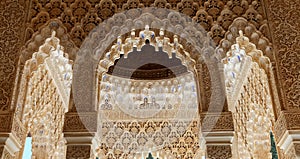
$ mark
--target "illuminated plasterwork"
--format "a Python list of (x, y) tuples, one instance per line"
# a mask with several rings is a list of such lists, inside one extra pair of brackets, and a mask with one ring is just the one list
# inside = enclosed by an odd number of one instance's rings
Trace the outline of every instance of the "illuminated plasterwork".
[(268, 80), (268, 74), (270, 67), (270, 63), (268, 59), (262, 55), (262, 52), (256, 49), (254, 44), (250, 43), (248, 38), (243, 36), (242, 31), (239, 36), (229, 52), (227, 52), (227, 57), (223, 60), (224, 64), (225, 80), (228, 102), (229, 100), (230, 110), (232, 111), (235, 125), (235, 150), (234, 154), (236, 158), (272, 158), (270, 151), (271, 146), (269, 132), (272, 131), (272, 127), (274, 124), (274, 117), (272, 104), (270, 96), (270, 92)]
[(157, 80), (137, 80), (127, 79), (105, 74), (102, 77), (100, 89), (100, 102), (98, 106), (99, 112), (98, 122), (100, 126), (98, 130), (99, 147), (98, 153), (100, 158), (105, 156), (126, 157), (132, 158), (134, 156), (138, 158), (150, 151), (157, 153), (162, 157), (180, 156), (184, 158), (202, 156), (204, 151), (203, 147), (200, 148), (201, 135), (199, 121), (197, 96), (195, 79), (193, 77), (192, 73), (189, 73), (173, 79)]
[(36, 158), (65, 158), (65, 140), (62, 133), (64, 120), (64, 115), (68, 110), (70, 94), (70, 90), (72, 79), (72, 64), (65, 55), (62, 48), (59, 43), (59, 39), (55, 37), (55, 32), (53, 32), (52, 37), (47, 39), (45, 43), (40, 48), (38, 52), (34, 53), (32, 59), (27, 61), (24, 70), (30, 70), (27, 92), (26, 96), (23, 120), (28, 132), (32, 135), (32, 156)]
[(193, 73), (189, 72), (175, 78), (162, 80), (138, 80), (128, 79), (106, 74), (108, 67), (114, 64), (114, 61), (119, 58), (122, 53), (125, 59), (133, 49), (140, 50), (147, 44), (154, 46), (156, 50), (161, 49), (171, 58), (174, 52), (192, 72), (194, 69), (194, 61), (178, 42), (177, 35), (172, 39), (174, 43), (171, 43), (169, 38), (164, 37), (164, 30), (160, 29), (159, 36), (156, 37), (154, 32), (150, 30), (147, 24), (144, 31), (143, 29), (136, 38), (134, 29), (132, 31), (130, 37), (125, 39), (125, 43), (123, 43), (121, 37), (118, 37), (116, 44), (112, 46), (110, 50), (100, 62), (98, 70), (99, 89), (98, 106), (99, 114), (98, 121), (99, 125), (98, 132), (99, 146), (98, 155), (104, 157), (141, 157), (149, 151), (156, 152), (167, 157), (175, 156), (188, 157), (201, 157), (205, 149), (198, 144), (201, 139), (198, 106), (197, 86)]

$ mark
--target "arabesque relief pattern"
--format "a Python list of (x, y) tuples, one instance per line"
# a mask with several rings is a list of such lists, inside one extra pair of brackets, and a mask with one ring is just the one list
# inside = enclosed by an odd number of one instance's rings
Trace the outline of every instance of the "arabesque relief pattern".
[(280, 87), (282, 88), (281, 93), (283, 97), (281, 100), (282, 105), (284, 109), (291, 110), (295, 109), (298, 110), (300, 105), (300, 87), (299, 83), (300, 73), (300, 47), (299, 43), (300, 39), (300, 20), (299, 18), (300, 14), (299, 10), (300, 4), (300, 0), (288, 1), (284, 1), (266, 0), (268, 4), (267, 10), (269, 14), (269, 23), (274, 41), (274, 46), (276, 46), (276, 57), (278, 61), (277, 65), (278, 69), (278, 76)]
[[(152, 6), (177, 10), (188, 15), (201, 24), (217, 44), (222, 38), (229, 39), (230, 43), (222, 43), (223, 52), (221, 58), (225, 57), (225, 53), (229, 50), (235, 39), (238, 35), (236, 30), (243, 30), (253, 43), (266, 55), (273, 61), (271, 48), (269, 42), (263, 36), (267, 37), (274, 40), (276, 54), (274, 58), (278, 60), (278, 77), (280, 85), (280, 96), (285, 97), (280, 99), (284, 109), (290, 109), (297, 110), (299, 107), (299, 49), (299, 13), (298, 9), (300, 4), (299, 0), (291, 1), (281, 1), (265, 0), (269, 17), (269, 22), (271, 30), (271, 34), (269, 33), (263, 6), (262, 1), (251, 0), (245, 1), (226, 0), (222, 1), (217, 0), (201, 1), (197, 2), (186, 0), (176, 0), (168, 1), (158, 0), (146, 1), (130, 0), (128, 1), (92, 0), (49, 0), (41, 1), (33, 0), (30, 5), (21, 0), (17, 1), (0, 1), (0, 47), (0, 112), (8, 112), (12, 103), (17, 98), (13, 94), (13, 87), (16, 74), (20, 47), (32, 37), (31, 41), (42, 41), (40, 44), (28, 45), (33, 51), (28, 51), (24, 58), (23, 62), (30, 58), (33, 52), (38, 51), (38, 48), (46, 37), (43, 33), (35, 34), (38, 32), (43, 32), (42, 28), (49, 24), (52, 26), (46, 29), (48, 35), (51, 34), (51, 29), (63, 29), (60, 35), (67, 34), (62, 39), (67, 39), (68, 43), (62, 46), (79, 47), (90, 31), (101, 22), (115, 14), (127, 9)], [(280, 129), (298, 129), (299, 125), (297, 112), (287, 112), (278, 117), (281, 124), (275, 127), (276, 131), (275, 135), (280, 136), (284, 131)], [(10, 131), (13, 120), (12, 113), (5, 113), (0, 116), (1, 122), (0, 131)], [(181, 19), (174, 18), (174, 22), (178, 23), (182, 23)], [(31, 6), (27, 15), (25, 13), (27, 6)], [(58, 20), (54, 23), (49, 23), (50, 19), (54, 19)], [(282, 116), (285, 116), (286, 120), (281, 120)], [(21, 32), (27, 27), (26, 33)], [(241, 17), (246, 19), (235, 19)], [(255, 30), (260, 30), (260, 34)], [(235, 24), (234, 21), (240, 21)], [(25, 20), (26, 26), (23, 25)], [(72, 127), (72, 123), (68, 128)]]
[(146, 156), (147, 152), (150, 151), (158, 153), (160, 157), (165, 158), (182, 158), (186, 159), (191, 158), (198, 158), (205, 155), (204, 154), (205, 151), (200, 149), (199, 122), (195, 120), (189, 123), (191, 121), (181, 121), (163, 120), (157, 119), (159, 120), (131, 121), (121, 121), (121, 120), (102, 122), (101, 134), (102, 136), (100, 145), (101, 145), (97, 151), (100, 158), (126, 158), (130, 159), (136, 157), (141, 159), (142, 155)]
[[(146, 1), (132, 0), (125, 1), (103, 0), (68, 0), (63, 1), (59, 0), (48, 0), (44, 1), (32, 0), (32, 6), (29, 13), (27, 21), (28, 29), (27, 34), (31, 34), (35, 32), (44, 24), (51, 19), (57, 18), (64, 23), (64, 26), (67, 27), (68, 31), (76, 45), (79, 47), (82, 42), (92, 29), (96, 27), (99, 23), (107, 19), (117, 13), (128, 10), (137, 8), (154, 7), (176, 10), (187, 15), (193, 19), (193, 20), (202, 25), (205, 30), (210, 33), (216, 44), (223, 38), (225, 33), (232, 22), (237, 17), (243, 17), (255, 26), (257, 30), (261, 30), (263, 33), (267, 33), (266, 28), (266, 16), (263, 9), (262, 1), (258, 0), (244, 0), (240, 1), (232, 0), (227, 0), (223, 1), (219, 0), (200, 1), (184, 0), (173, 1), (159, 0)], [(166, 11), (162, 10), (156, 14), (163, 17)], [(178, 23), (182, 20), (177, 19)]]
[(199, 143), (201, 139), (201, 132), (199, 120), (196, 89), (195, 82), (191, 73), (186, 74), (172, 79), (156, 80), (132, 80), (110, 75), (103, 73), (102, 78), (99, 91), (100, 97), (98, 109), (99, 109), (98, 125), (100, 125), (97, 137), (100, 146), (98, 152), (99, 158), (125, 158), (142, 157), (142, 152), (146, 155), (149, 150), (159, 153), (160, 157), (179, 158), (197, 158), (204, 155), (204, 150), (201, 151)]
[[(22, 45), (22, 34), (23, 32), (25, 12), (24, 13), (25, 5), (24, 1), (17, 2), (15, 1), (5, 0), (0, 2), (0, 111), (1, 113), (10, 111), (10, 107), (12, 103), (13, 94), (14, 88), (14, 82), (16, 75), (19, 52), (19, 49)], [(3, 121), (0, 122), (3, 123)]]

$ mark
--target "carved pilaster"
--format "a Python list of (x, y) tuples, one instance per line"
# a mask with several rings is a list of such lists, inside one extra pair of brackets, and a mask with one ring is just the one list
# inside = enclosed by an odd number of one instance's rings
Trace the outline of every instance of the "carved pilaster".
[(0, 159), (9, 158), (13, 158), (18, 151), (20, 151), (21, 145), (21, 140), (23, 133), (23, 128), (21, 124), (20, 123), (16, 123), (16, 121), (12, 121), (13, 114), (3, 114), (1, 115), (0, 116), (0, 141)]
[(207, 148), (207, 155), (208, 159), (230, 159), (232, 157), (231, 146), (229, 145), (208, 145)]
[(20, 1), (1, 1), (0, 6), (1, 10), (0, 17), (1, 21), (0, 28), (0, 42), (1, 40), (0, 47), (0, 75), (1, 73), (0, 80), (0, 112), (7, 112), (11, 110), (10, 107), (12, 103), (14, 88), (14, 83), (17, 70), (17, 63), (18, 51), (22, 45), (22, 35), (24, 30), (25, 8), (25, 4)]
[(274, 46), (274, 50), (277, 63), (277, 75), (279, 86), (280, 99), (283, 107), (288, 110), (299, 109), (300, 100), (299, 95), (299, 89), (300, 91), (299, 82), (299, 61), (299, 53), (300, 51), (299, 46), (300, 33), (299, 35), (300, 28), (300, 24), (299, 13), (298, 9), (300, 5), (299, 1), (295, 1), (291, 0), (287, 1), (266, 0), (266, 11), (268, 14), (269, 24)]

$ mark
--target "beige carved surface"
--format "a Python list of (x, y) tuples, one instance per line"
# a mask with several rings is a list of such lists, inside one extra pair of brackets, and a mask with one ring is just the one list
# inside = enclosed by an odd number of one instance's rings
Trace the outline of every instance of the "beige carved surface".
[(281, 140), (281, 139), (283, 135), (286, 131), (287, 130), (299, 130), (300, 128), (300, 116), (299, 112), (295, 111), (283, 111), (277, 120), (275, 125), (276, 137), (278, 141)]
[[(225, 32), (236, 17), (243, 17), (255, 26), (259, 30), (265, 31), (266, 25), (265, 15), (261, 0), (240, 1), (228, 0), (224, 1), (218, 0), (211, 0), (206, 2), (202, 1), (195, 2), (191, 0), (180, 0), (176, 1), (170, 0), (157, 0), (147, 1), (131, 0), (127, 2), (126, 1), (98, 0), (67, 0), (63, 1), (55, 0), (44, 1), (40, 2), (36, 0), (33, 0), (33, 4), (28, 15), (29, 17), (27, 21), (28, 27), (27, 33), (29, 34), (37, 31), (41, 25), (45, 24), (50, 19), (57, 18), (63, 22), (76, 45), (79, 47), (84, 39), (92, 29), (96, 27), (101, 22), (107, 19), (117, 13), (131, 9), (149, 7), (155, 7), (176, 10), (189, 16), (195, 21), (203, 26), (206, 31), (210, 32), (213, 39), (217, 44), (224, 36)], [(157, 16), (164, 16), (165, 11), (161, 10)]]
[(297, 158), (296, 154), (295, 147), (293, 144), (282, 156), (283, 159), (296, 159)]
[(285, 109), (299, 109), (300, 101), (300, 96), (299, 89), (300, 91), (299, 82), (299, 74), (300, 62), (299, 64), (300, 56), (300, 49), (299, 45), (300, 37), (300, 18), (299, 20), (300, 12), (299, 14), (300, 0), (288, 1), (283, 1), (267, 0), (268, 7), (266, 8), (269, 16), (269, 23), (274, 41), (276, 52), (276, 57), (278, 61), (278, 77), (281, 89), (282, 87), (281, 94), (282, 97), (281, 102)]
[[(177, 35), (174, 35), (171, 39), (165, 36), (165, 32), (163, 28), (160, 29), (159, 34), (160, 35), (156, 35), (155, 32), (149, 29), (149, 25), (146, 25), (144, 30), (140, 31), (138, 35), (136, 37), (134, 28), (131, 31), (131, 36), (122, 41), (122, 37), (118, 37), (117, 42), (117, 43), (112, 46), (111, 47), (110, 52), (108, 52), (103, 60), (103, 63), (108, 63), (112, 62), (122, 54), (124, 54), (124, 58), (127, 58), (128, 54), (133, 51), (133, 48), (138, 48), (136, 49), (140, 51), (143, 46), (145, 46), (145, 40), (148, 39), (151, 45), (155, 46), (155, 51), (162, 47), (162, 50), (168, 54), (169, 58), (172, 58), (172, 53), (175, 53), (177, 57), (181, 60), (183, 64), (187, 66), (190, 70), (193, 70), (195, 64), (195, 60), (193, 60), (188, 52), (184, 50), (183, 46), (179, 43), (179, 39)], [(108, 68), (107, 66), (103, 66), (101, 60), (100, 62), (100, 66), (107, 70)], [(104, 61), (107, 60), (109, 61)]]
[(199, 157), (203, 155), (203, 150), (201, 151), (199, 142), (200, 138), (199, 134), (200, 132), (199, 123), (196, 121), (178, 121), (155, 119), (157, 120), (145, 120), (123, 121), (119, 120), (113, 121), (101, 122), (100, 141), (99, 145), (101, 145), (98, 149), (98, 156), (101, 158), (109, 157), (122, 158), (138, 158), (142, 157), (143, 152), (145, 156), (149, 151), (160, 154), (160, 157), (165, 158), (165, 157), (170, 158), (195, 158)]
[(14, 117), (14, 120), (12, 125), (12, 129), (11, 131), (12, 133), (16, 139), (16, 141), (20, 144), (21, 144), (25, 142), (26, 134), (24, 124), (18, 117)]
[(2, 156), (2, 159), (14, 159), (13, 154), (12, 156), (6, 148), (4, 148)]
[(286, 132), (287, 128), (287, 124), (286, 117), (284, 113), (281, 113), (277, 120), (275, 124), (275, 136), (278, 141), (281, 140), (281, 139), (283, 135)]
[[(139, 23), (134, 24), (130, 23), (122, 23), (114, 27), (115, 29), (108, 32), (106, 37), (103, 36), (101, 30), (106, 29), (102, 27), (104, 26), (99, 27), (96, 32), (92, 35), (92, 39), (89, 41), (90, 45), (84, 45), (87, 47), (94, 47), (99, 46), (95, 49), (94, 53), (97, 59), (101, 54), (101, 53), (105, 54), (107, 47), (109, 48), (111, 43), (119, 35), (123, 35), (127, 31), (138, 28), (144, 28), (145, 24), (149, 24), (150, 22), (154, 26), (160, 28), (163, 26), (161, 19), (156, 18), (152, 12), (141, 14), (136, 20), (140, 20)], [(175, 26), (167, 24), (168, 31), (175, 31), (175, 34), (180, 34), (183, 36), (191, 36), (191, 38), (186, 40), (190, 41), (188, 46), (186, 49), (194, 50), (198, 50), (198, 53), (194, 51), (192, 55), (193, 59), (197, 60), (201, 59), (201, 48), (204, 47), (203, 44), (207, 39), (201, 32), (201, 29), (195, 27), (187, 23), (181, 24), (184, 29), (183, 31), (177, 30)], [(221, 107), (222, 108), (224, 104), (222, 102), (225, 98), (222, 90), (222, 86), (218, 87), (216, 86), (221, 84), (220, 80), (216, 62), (209, 58), (212, 57), (207, 57), (209, 62), (208, 67), (212, 72), (209, 73), (210, 76), (216, 76), (213, 78), (211, 78), (212, 83), (212, 96), (215, 100), (209, 103), (211, 105), (217, 108)], [(87, 51), (82, 50), (78, 59), (82, 59), (80, 66), (78, 63), (78, 71), (82, 73), (77, 77), (79, 83), (73, 86), (79, 88), (78, 86), (83, 85), (82, 81), (88, 80), (87, 77), (92, 77), (91, 73), (86, 71), (80, 71), (80, 67), (84, 65), (85, 68), (94, 68), (93, 63), (98, 61), (89, 58), (90, 62), (86, 62), (88, 59), (83, 60), (82, 58), (89, 56), (85, 56)], [(126, 18), (130, 21), (130, 15), (120, 13), (108, 20), (114, 22), (118, 21), (119, 16)], [(208, 47), (203, 50), (208, 55), (213, 52), (213, 48)], [(82, 103), (80, 107), (85, 107), (82, 105), (87, 105), (87, 103), (92, 103), (88, 101), (82, 100), (78, 103)], [(90, 99), (92, 98), (86, 95), (83, 97), (76, 97), (73, 99)], [(169, 17), (176, 16), (181, 16), (174, 12), (170, 12)], [(163, 20), (172, 23), (172, 19), (167, 18)], [(90, 87), (91, 83), (87, 88), (80, 88), (82, 90)], [(96, 42), (101, 40), (101, 43)], [(112, 26), (111, 23), (107, 25)], [(137, 12), (140, 10), (134, 10)], [(121, 28), (120, 25), (124, 25)], [(157, 26), (156, 24), (161, 24)], [(220, 103), (222, 104), (220, 107)], [(181, 41), (184, 42), (184, 40)]]
[(0, 154), (2, 155), (3, 154), (4, 146), (0, 146)]
[(99, 146), (98, 156), (101, 158), (109, 157), (122, 158), (131, 158), (135, 157), (139, 158), (146, 154), (150, 150), (153, 152), (159, 153), (161, 157), (165, 157), (196, 158), (203, 155), (199, 143), (201, 135), (198, 112), (197, 95), (194, 79), (192, 73), (188, 73), (175, 78), (160, 80), (135, 80), (118, 77), (104, 73), (102, 76), (101, 83), (99, 87), (99, 91), (100, 96), (98, 108), (98, 123), (99, 127), (96, 136), (99, 141)]
[(24, 26), (23, 25), (25, 14), (24, 10), (25, 2), (23, 1), (17, 2), (15, 1), (5, 0), (0, 3), (0, 44), (0, 85), (0, 112), (5, 112), (9, 111), (14, 87), (14, 80), (16, 75), (17, 67), (16, 67), (18, 60), (18, 53), (19, 49), (22, 45), (22, 39), (20, 38), (23, 32), (22, 31)]
[(0, 131), (3, 132), (10, 132), (11, 128), (12, 120), (12, 114), (10, 113), (6, 113), (8, 114), (1, 114), (0, 117), (0, 121), (2, 124), (0, 126)]
[(97, 130), (97, 116), (96, 112), (94, 112), (80, 113), (80, 117), (77, 112), (73, 112), (71, 113), (66, 113), (64, 127), (64, 132), (88, 132), (86, 131), (92, 132), (96, 132)]
[(236, 38), (240, 37), (239, 31), (242, 31), (252, 44), (253, 42), (257, 48), (257, 49), (262, 51), (264, 55), (268, 57), (271, 61), (275, 61), (274, 57), (274, 53), (272, 49), (273, 48), (271, 43), (269, 39), (271, 38), (259, 30), (257, 30), (255, 26), (250, 22), (246, 19), (241, 17), (239, 17), (235, 19), (229, 27), (228, 32), (226, 32), (225, 36), (220, 42), (219, 47), (216, 51), (220, 54), (215, 55), (221, 59), (225, 57), (226, 57), (226, 53), (230, 50), (232, 45), (236, 43)]
[[(154, 5), (158, 7), (174, 9), (189, 15), (203, 26), (210, 34), (217, 43), (223, 38), (235, 41), (230, 36), (239, 36), (236, 34), (232, 35), (224, 33), (234, 27), (230, 27), (236, 17), (243, 17), (247, 19), (242, 23), (232, 24), (244, 29), (245, 33), (264, 54), (270, 57), (270, 49), (269, 44), (263, 36), (267, 37), (271, 39), (266, 26), (264, 9), (266, 9), (269, 16), (269, 23), (276, 52), (275, 56), (278, 61), (278, 78), (281, 84), (278, 87), (282, 88), (280, 99), (285, 109), (293, 109), (297, 110), (299, 107), (299, 48), (299, 5), (299, 0), (282, 1), (266, 0), (265, 8), (263, 8), (263, 2), (251, 0), (235, 1), (228, 0), (220, 1), (202, 1), (196, 2), (185, 0), (171, 0), (165, 1), (161, 0), (143, 1), (132, 0), (128, 1), (92, 0), (65, 0), (62, 2), (58, 0), (48, 0), (42, 1), (32, 0), (32, 5), (28, 12), (29, 17), (26, 20), (24, 11), (29, 2), (25, 3), (21, 0), (12, 2), (12, 1), (5, 0), (0, 2), (0, 47), (1, 45), (0, 54), (0, 111), (7, 112), (12, 102), (13, 94), (13, 88), (19, 49), (24, 42), (29, 40), (45, 24), (50, 24), (49, 19), (58, 18), (60, 28), (65, 28), (64, 34), (66, 33), (70, 37), (69, 44), (79, 46), (87, 35), (89, 31), (102, 21), (116, 13), (125, 9), (150, 6)], [(280, 137), (286, 127), (293, 129), (299, 129), (297, 113), (287, 113), (284, 118), (284, 121), (280, 115), (278, 121), (279, 125), (274, 128), (280, 132), (275, 135)], [(0, 114), (1, 124), (0, 131), (7, 131), (11, 128), (12, 119), (10, 114)], [(28, 27), (26, 31), (26, 36), (22, 34), (25, 27), (23, 24), (25, 18)], [(244, 27), (246, 21), (251, 22), (250, 28)], [(101, 8), (100, 12), (93, 12), (93, 8)], [(262, 35), (252, 30), (253, 28), (259, 30)], [(32, 39), (40, 39), (37, 35)], [(29, 58), (34, 51), (28, 53)], [(68, 125), (68, 129), (72, 129), (72, 125)], [(289, 121), (295, 121), (286, 123), (285, 118)], [(180, 18), (173, 22), (180, 22)], [(249, 29), (249, 36), (245, 31)], [(39, 46), (33, 46), (36, 50)], [(42, 35), (44, 39), (47, 36)], [(232, 32), (237, 33), (237, 31)]]
[(203, 112), (207, 111), (209, 106), (212, 93), (211, 88), (211, 78), (209, 72), (208, 66), (203, 62), (202, 62), (198, 65), (201, 66), (197, 68), (197, 72), (198, 71), (200, 72), (198, 73), (200, 77), (199, 78), (199, 83), (200, 87), (199, 89), (201, 90), (200, 93), (202, 97), (202, 105), (201, 112)]
[(300, 143), (295, 143), (294, 145), (295, 151), (297, 156), (300, 156)]

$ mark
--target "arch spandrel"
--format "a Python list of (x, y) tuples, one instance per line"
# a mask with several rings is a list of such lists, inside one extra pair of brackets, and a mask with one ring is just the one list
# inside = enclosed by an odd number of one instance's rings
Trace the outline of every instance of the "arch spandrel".
[(25, 64), (26, 60), (30, 59), (33, 53), (39, 50), (39, 46), (41, 46), (47, 38), (51, 36), (52, 31), (56, 31), (56, 35), (60, 40), (61, 45), (64, 47), (64, 52), (68, 52), (70, 59), (75, 59), (75, 53), (76, 53), (78, 49), (72, 40), (67, 32), (67, 30), (63, 24), (60, 20), (54, 19), (56, 20), (51, 20), (49, 21), (45, 24), (38, 28), (40, 29), (32, 35), (31, 39), (28, 40), (25, 45), (21, 50), (20, 60), (21, 64)]

